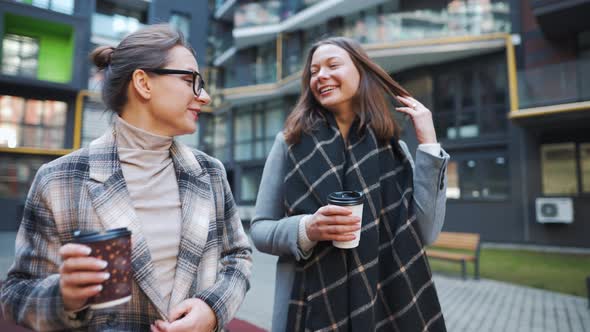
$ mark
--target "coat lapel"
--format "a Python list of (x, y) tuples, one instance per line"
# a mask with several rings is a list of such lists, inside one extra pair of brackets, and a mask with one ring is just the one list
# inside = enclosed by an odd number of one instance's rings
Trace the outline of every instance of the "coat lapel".
[(211, 187), (210, 177), (197, 161), (189, 147), (179, 144), (175, 141), (171, 147), (171, 154), (175, 168), (180, 196), (182, 220), (182, 230), (174, 284), (169, 306), (172, 308), (188, 297), (191, 286), (195, 285), (196, 272), (202, 257), (209, 233), (210, 221), (215, 219), (215, 210)]
[(164, 301), (157, 287), (157, 282), (151, 257), (146, 241), (142, 233), (125, 181), (118, 156), (115, 141), (115, 135), (114, 130), (109, 132), (89, 145), (89, 172), (90, 180), (87, 185), (92, 203), (105, 229), (126, 227), (132, 231), (132, 267), (135, 280), (163, 317), (167, 317), (167, 305)]

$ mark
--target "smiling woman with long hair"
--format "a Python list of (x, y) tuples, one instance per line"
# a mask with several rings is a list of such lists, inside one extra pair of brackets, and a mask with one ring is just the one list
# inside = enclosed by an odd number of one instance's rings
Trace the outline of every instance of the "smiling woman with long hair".
[[(115, 117), (114, 125), (102, 136), (84, 148), (44, 165), (37, 173), (26, 201), (23, 218), (16, 240), (16, 259), (2, 288), (1, 300), (5, 318), (36, 330), (195, 331), (210, 331), (224, 326), (235, 314), (248, 289), (251, 264), (251, 249), (237, 212), (223, 165), (217, 160), (176, 140), (175, 136), (193, 133), (202, 107), (210, 102), (194, 53), (181, 34), (167, 25), (152, 25), (139, 30), (124, 38), (117, 47), (101, 46), (92, 51), (91, 58), (104, 76), (102, 95), (105, 104)], [(117, 277), (106, 272), (107, 262), (92, 256), (89, 246), (72, 243), (74, 231), (90, 232), (124, 228), (132, 231), (131, 264), (132, 268), (131, 299), (124, 305), (99, 309), (88, 307), (89, 299), (100, 293), (106, 280)]]
[[(272, 331), (333, 331), (445, 331), (445, 324), (423, 247), (436, 239), (442, 227), (445, 211), (446, 166), (449, 158), (437, 142), (430, 111), (372, 61), (358, 43), (348, 38), (336, 37), (322, 40), (312, 46), (306, 59), (302, 75), (301, 97), (286, 122), (284, 132), (278, 134), (265, 166), (251, 228), (252, 241), (260, 251), (278, 256)], [(402, 104), (396, 111), (406, 114), (412, 119), (419, 144), (415, 162), (405, 143), (400, 140), (400, 129), (390, 113), (387, 95), (396, 99)], [(365, 194), (362, 218), (352, 214), (350, 208), (328, 204), (328, 194), (340, 191), (356, 191)], [(354, 233), (360, 230), (359, 247), (348, 249), (337, 248), (331, 242), (358, 240)]]

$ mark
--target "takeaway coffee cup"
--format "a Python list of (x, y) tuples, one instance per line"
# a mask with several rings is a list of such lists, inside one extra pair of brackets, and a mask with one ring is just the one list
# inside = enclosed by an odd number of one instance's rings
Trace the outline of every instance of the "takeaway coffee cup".
[[(341, 192), (335, 192), (331, 193), (328, 197), (328, 204), (336, 205), (341, 206), (348, 208), (352, 211), (352, 215), (360, 217), (361, 221), (358, 223), (362, 223), (362, 215), (363, 211), (364, 195), (362, 192), (352, 191), (343, 191)], [(333, 246), (344, 249), (348, 249), (357, 247), (359, 245), (361, 230), (354, 231), (355, 239), (350, 241), (333, 241)]]
[(104, 271), (110, 273), (110, 278), (103, 282), (103, 288), (100, 293), (89, 299), (89, 307), (93, 309), (100, 309), (114, 306), (128, 302), (131, 298), (131, 232), (126, 228), (117, 228), (101, 233), (97, 232), (85, 233), (75, 232), (73, 242), (85, 245), (91, 248), (90, 256), (109, 262)]

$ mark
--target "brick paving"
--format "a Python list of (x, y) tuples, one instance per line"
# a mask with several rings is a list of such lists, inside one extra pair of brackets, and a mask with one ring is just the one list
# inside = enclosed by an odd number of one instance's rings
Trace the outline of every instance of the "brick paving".
[[(453, 277), (436, 274), (434, 278), (448, 331), (453, 332), (491, 331), (498, 332), (590, 332), (590, 311), (586, 298), (578, 297), (485, 279), (477, 280), (462, 280), (459, 276)], [(238, 318), (251, 322), (265, 329), (270, 329), (272, 313), (272, 300), (274, 295), (275, 257), (254, 251), (254, 265), (251, 289), (237, 315)]]
[(435, 275), (435, 282), (448, 329), (450, 331), (500, 331), (539, 332), (544, 331), (575, 332), (590, 331), (590, 310), (588, 306), (587, 299), (568, 295), (484, 279), (478, 281), (472, 280), (464, 281), (458, 278)]

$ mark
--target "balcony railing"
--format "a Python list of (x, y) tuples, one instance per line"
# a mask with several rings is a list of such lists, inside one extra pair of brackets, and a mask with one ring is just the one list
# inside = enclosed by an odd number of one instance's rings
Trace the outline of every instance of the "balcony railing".
[[(274, 62), (272, 63), (255, 63), (247, 65), (241, 67), (247, 72), (243, 72), (238, 75), (226, 76), (226, 80), (225, 84), (226, 88), (232, 88), (242, 86), (256, 85), (261, 84), (272, 83), (276, 82), (277, 78), (276, 63)], [(242, 79), (237, 78), (241, 77)]]
[(45, 9), (70, 15), (74, 13), (74, 0), (58, 0), (60, 1), (52, 0), (13, 0), (16, 2), (26, 4)]
[(364, 18), (356, 20), (349, 20), (345, 25), (344, 34), (349, 37), (357, 39), (362, 43), (379, 43), (453, 36), (476, 36), (486, 34), (504, 32), (509, 33), (511, 29), (509, 5), (507, 1), (499, 1), (491, 3), (485, 3), (461, 1), (454, 1), (442, 10), (434, 10), (426, 9), (404, 12), (395, 12), (376, 15), (369, 15)]
[(145, 26), (137, 19), (133, 17), (129, 17), (116, 14), (112, 16), (96, 13), (92, 17), (92, 35), (98, 36), (118, 41), (127, 35)]
[(233, 46), (233, 38), (230, 31), (230, 33), (222, 33), (216, 36), (214, 36), (210, 37), (210, 42), (213, 47), (214, 51), (214, 57), (216, 58), (220, 56), (232, 46)]
[(578, 60), (522, 70), (518, 72), (519, 109), (583, 101), (590, 101), (590, 59), (578, 59)]
[(262, 1), (242, 4), (237, 7), (234, 14), (234, 28), (242, 28), (263, 25), (275, 24), (280, 22), (280, 17), (281, 1), (275, 0), (269, 0), (265, 1)]
[[(369, 15), (345, 18), (343, 26), (329, 28), (330, 35), (344, 35), (357, 40), (363, 44), (373, 44), (397, 42), (404, 40), (412, 40), (456, 36), (476, 36), (494, 33), (509, 33), (511, 28), (510, 19), (510, 11), (508, 3), (503, 1), (497, 1), (486, 4), (458, 1), (440, 11), (428, 10), (419, 10), (404, 12), (383, 13), (378, 15)], [(283, 78), (302, 69), (302, 62), (305, 56), (301, 50), (307, 50), (316, 39), (310, 38), (303, 38), (302, 45), (298, 46), (295, 52), (285, 45), (283, 63)], [(319, 37), (322, 33), (317, 34), (310, 30), (305, 34)]]

